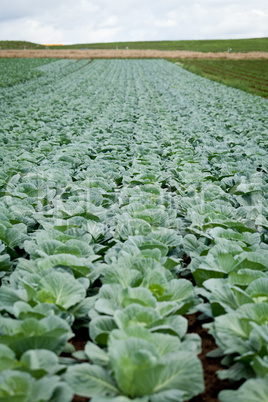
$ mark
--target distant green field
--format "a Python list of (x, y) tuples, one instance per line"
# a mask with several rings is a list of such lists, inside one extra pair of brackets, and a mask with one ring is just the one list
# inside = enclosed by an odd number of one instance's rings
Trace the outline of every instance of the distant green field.
[(247, 92), (267, 98), (268, 98), (268, 60), (204, 60), (174, 59), (168, 59), (172, 62), (177, 63), (182, 67), (194, 73), (235, 88), (241, 89)]
[(0, 45), (1, 49), (25, 49), (23, 48), (30, 49), (41, 49), (46, 47), (39, 44), (34, 43), (25, 41), (0, 41)]
[(111, 49), (117, 46), (120, 50), (126, 47), (130, 49), (141, 49), (164, 50), (187, 50), (191, 51), (214, 52), (228, 51), (229, 46), (235, 52), (264, 51), (268, 51), (268, 38), (256, 38), (252, 39), (248, 39), (216, 40), (193, 40), (171, 41), (164, 41), (128, 42), (106, 43), (90, 44), (63, 46), (65, 48), (77, 48), (86, 47), (89, 49)]
[[(89, 49), (114, 49), (117, 47), (124, 50), (127, 46), (130, 49), (141, 49), (164, 50), (183, 50), (207, 52), (217, 52), (226, 51), (231, 47), (233, 52), (265, 51), (268, 51), (268, 38), (253, 38), (251, 39), (236, 39), (214, 40), (192, 40), (170, 41), (155, 41), (133, 42), (125, 42), (103, 43), (88, 44), (88, 43), (70, 45), (58, 46), (53, 46), (53, 48), (74, 49), (88, 48)], [(2, 49), (23, 49), (25, 45), (29, 49), (33, 49), (44, 48), (44, 46), (29, 42), (13, 41), (0, 41), (0, 45)]]

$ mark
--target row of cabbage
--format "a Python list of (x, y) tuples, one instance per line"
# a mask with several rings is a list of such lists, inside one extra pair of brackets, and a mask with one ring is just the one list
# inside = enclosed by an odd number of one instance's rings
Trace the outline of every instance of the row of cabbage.
[[(187, 334), (187, 321), (182, 315), (200, 311), (214, 320), (208, 326), (219, 347), (213, 355), (222, 356), (227, 369), (219, 372), (219, 377), (247, 381), (236, 391), (221, 391), (220, 401), (264, 400), (267, 393), (268, 355), (267, 344), (268, 328), (267, 227), (267, 161), (266, 156), (265, 101), (194, 76), (165, 61), (98, 60), (92, 63), (61, 60), (41, 67), (44, 73), (41, 77), (2, 91), (1, 118), (1, 169), (0, 240), (1, 288), (0, 347), (1, 359), (0, 396), (15, 395), (26, 401), (71, 401), (73, 393), (89, 397), (94, 401), (184, 401), (204, 390), (201, 364), (197, 357), (201, 349), (201, 339), (195, 334)], [(89, 338), (84, 351), (75, 352), (69, 341), (79, 327), (89, 327)], [(191, 257), (191, 264), (185, 269), (183, 259), (185, 253)], [(193, 274), (196, 287), (185, 278)], [(62, 357), (62, 352), (72, 353), (72, 358)]]
[(11, 86), (16, 85), (14, 84), (25, 82), (33, 78), (40, 77), (42, 73), (41, 69), (36, 68), (42, 66), (45, 64), (53, 61), (53, 59), (23, 59), (11, 58), (13, 59), (0, 58), (0, 67), (1, 71), (0, 82), (0, 87), (4, 87)]

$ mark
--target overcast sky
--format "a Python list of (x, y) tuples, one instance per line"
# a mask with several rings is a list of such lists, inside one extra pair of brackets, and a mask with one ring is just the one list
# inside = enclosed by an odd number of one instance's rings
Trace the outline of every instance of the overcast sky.
[(161, 40), (247, 38), (268, 36), (268, 0), (262, 0), (139, 0), (0, 0), (0, 40), (25, 40), (43, 44), (50, 43), (61, 43), (65, 44), (128, 41)]

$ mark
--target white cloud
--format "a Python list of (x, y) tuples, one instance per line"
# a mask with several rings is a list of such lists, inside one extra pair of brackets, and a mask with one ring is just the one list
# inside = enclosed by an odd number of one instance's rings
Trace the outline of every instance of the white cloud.
[(55, 28), (52, 24), (45, 24), (37, 20), (33, 19), (19, 19), (15, 21), (9, 21), (6, 23), (0, 23), (0, 38), (3, 40), (22, 40), (31, 41), (37, 43), (62, 43), (64, 40), (64, 32), (60, 29)]
[(265, 14), (266, 13), (260, 10), (252, 10), (252, 13), (257, 15), (261, 17), (266, 17), (267, 19), (267, 15)]
[(114, 15), (112, 15), (108, 17), (103, 20), (100, 24), (101, 27), (113, 27), (117, 26), (118, 22), (118, 17)]
[(154, 26), (159, 27), (173, 27), (177, 25), (176, 21), (172, 19), (162, 19), (160, 20), (155, 20), (154, 25)]
[(78, 43), (147, 40), (214, 39), (268, 36), (268, 5), (267, 0), (255, 0), (253, 5), (249, 0), (112, 0), (51, 0), (1, 0), (0, 31), (0, 40), (27, 40), (40, 43)]

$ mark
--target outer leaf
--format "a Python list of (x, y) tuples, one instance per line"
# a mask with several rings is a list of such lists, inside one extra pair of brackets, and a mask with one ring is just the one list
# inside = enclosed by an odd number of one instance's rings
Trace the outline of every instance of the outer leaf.
[(54, 353), (49, 350), (45, 349), (37, 349), (35, 350), (29, 350), (24, 353), (21, 357), (20, 361), (24, 364), (31, 370), (42, 370), (49, 374), (53, 374), (62, 369), (62, 366), (58, 364), (58, 356)]
[(0, 317), (0, 324), (2, 325), (3, 333), (2, 337), (0, 339), (0, 343), (6, 344), (15, 352), (17, 357), (21, 356), (26, 351), (32, 349), (47, 349), (59, 354), (63, 349), (68, 339), (73, 335), (68, 324), (62, 319), (56, 316), (49, 316), (39, 321), (39, 320), (32, 318), (28, 318), (23, 321)]
[[(133, 397), (157, 393), (172, 389), (178, 389), (185, 392), (188, 399), (204, 390), (201, 362), (193, 354), (185, 352), (175, 352), (164, 355), (160, 358), (158, 354), (157, 347), (147, 340), (135, 338), (129, 338), (124, 341), (116, 341), (109, 345), (109, 354), (116, 379), (120, 389), (128, 396)], [(169, 341), (169, 336), (162, 335), (162, 337), (157, 335), (158, 341), (158, 345)]]
[(45, 401), (49, 401), (52, 396), (54, 391), (59, 383), (59, 377), (55, 376), (46, 376), (38, 380), (33, 384), (31, 398), (32, 401), (40, 402), (44, 400)]
[(129, 219), (128, 221), (118, 225), (116, 229), (116, 232), (121, 239), (123, 240), (127, 240), (129, 236), (140, 235), (146, 236), (150, 233), (152, 229), (149, 223), (148, 224), (145, 220), (139, 219)]
[(70, 366), (67, 370), (65, 377), (66, 380), (76, 394), (86, 397), (92, 397), (96, 395), (100, 396), (101, 395), (115, 395), (119, 393), (118, 389), (114, 384), (111, 378), (105, 370), (99, 366), (82, 363), (82, 364)]
[(39, 284), (38, 299), (42, 302), (51, 302), (62, 307), (66, 309), (78, 303), (84, 299), (86, 295), (86, 291), (84, 287), (76, 280), (72, 276), (67, 273), (65, 273), (54, 271), (49, 274), (42, 279)]
[(55, 267), (70, 267), (74, 272), (78, 276), (87, 276), (91, 271), (91, 258), (79, 258), (73, 255), (67, 254), (58, 254), (56, 255), (52, 255), (42, 259), (38, 260), (38, 264), (39, 268), (43, 270)]
[(265, 278), (260, 278), (250, 283), (250, 284), (247, 288), (246, 292), (253, 298), (254, 302), (258, 303), (261, 302), (267, 302), (268, 300), (268, 279), (267, 277)]
[(102, 365), (100, 366), (105, 366), (109, 363), (109, 359), (107, 353), (102, 349), (93, 343), (91, 342), (87, 342), (84, 351), (86, 355), (89, 359), (91, 361), (95, 364)]
[(147, 396), (142, 397), (133, 399), (131, 399), (125, 396), (110, 397), (108, 396), (94, 396), (91, 400), (91, 402), (131, 402), (149, 402), (149, 397)]
[(0, 372), (10, 369), (14, 369), (20, 366), (15, 356), (15, 353), (9, 348), (5, 345), (1, 345), (0, 343)]
[(30, 375), (31, 374), (21, 372), (19, 371), (7, 370), (2, 372), (0, 376), (0, 400), (4, 401), (15, 402), (27, 402), (31, 400), (31, 397), (34, 380)]
[(71, 402), (73, 399), (73, 392), (66, 382), (59, 382), (56, 386), (54, 390), (53, 394), (49, 401), (50, 402)]
[(117, 326), (114, 319), (110, 317), (104, 316), (101, 316), (94, 318), (90, 323), (89, 331), (91, 339), (95, 342), (102, 345), (106, 345), (109, 336), (111, 331), (116, 328), (117, 328)]
[(141, 287), (137, 287), (139, 288), (127, 288), (122, 291), (122, 306), (125, 307), (133, 303), (137, 303), (143, 306), (154, 307), (156, 307), (156, 300), (155, 298), (149, 290)]
[(186, 393), (183, 391), (175, 389), (170, 389), (172, 390), (169, 390), (154, 394), (150, 397), (150, 401), (153, 402), (181, 402), (185, 401), (186, 397)]
[(219, 398), (221, 402), (261, 402), (267, 402), (268, 388), (268, 375), (264, 378), (250, 379), (245, 382), (237, 391), (226, 390), (219, 392)]
[(194, 396), (204, 391), (203, 375), (201, 361), (194, 355), (187, 352), (179, 352), (170, 358), (172, 359), (163, 357), (161, 363), (165, 364), (156, 372), (152, 371), (147, 378), (147, 382), (151, 378), (155, 383), (153, 393), (171, 389), (178, 389), (181, 391), (185, 392), (185, 397), (189, 399)]

